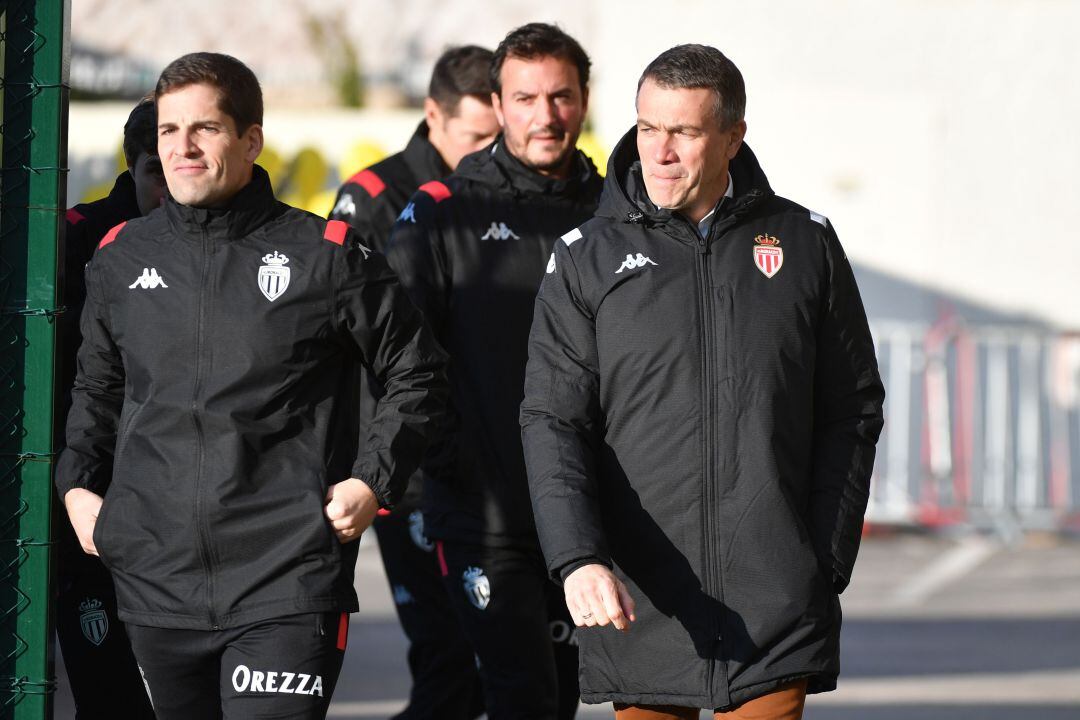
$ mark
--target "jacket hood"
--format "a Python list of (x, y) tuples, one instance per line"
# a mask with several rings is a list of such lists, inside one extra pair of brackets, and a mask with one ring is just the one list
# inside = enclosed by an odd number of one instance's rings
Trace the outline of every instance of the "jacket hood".
[(167, 192), (164, 207), (170, 224), (183, 235), (197, 234), (203, 231), (216, 237), (230, 239), (243, 237), (284, 212), (288, 208), (276, 201), (268, 174), (260, 166), (254, 165), (251, 181), (236, 194), (225, 208), (201, 208), (184, 205), (178, 202)]
[[(666, 224), (674, 215), (673, 211), (656, 207), (649, 199), (643, 179), (640, 160), (636, 144), (636, 127), (632, 127), (618, 143), (609, 160), (608, 169), (597, 215), (607, 217), (624, 222), (645, 222), (650, 225)], [(744, 141), (729, 167), (736, 195), (727, 212), (737, 213), (745, 209), (763, 197), (772, 195), (773, 191), (756, 157), (748, 145)]]
[(575, 150), (574, 171), (567, 179), (558, 179), (545, 176), (528, 167), (506, 150), (504, 136), (500, 134), (489, 147), (464, 157), (455, 171), (457, 175), (495, 188), (518, 197), (526, 195), (545, 195), (574, 199), (591, 189), (599, 190), (603, 181), (591, 159), (579, 150)]

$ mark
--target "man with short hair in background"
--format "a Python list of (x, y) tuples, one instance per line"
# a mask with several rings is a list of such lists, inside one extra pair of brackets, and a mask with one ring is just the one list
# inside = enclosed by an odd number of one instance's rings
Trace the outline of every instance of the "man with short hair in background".
[(387, 251), (390, 261), (450, 355), (451, 422), (426, 462), (423, 504), (426, 532), (435, 541), (445, 583), (457, 615), (478, 656), (488, 718), (570, 718), (577, 708), (577, 651), (569, 618), (558, 588), (547, 576), (538, 545), (516, 421), (523, 386), (527, 339), (534, 298), (555, 239), (593, 214), (603, 182), (591, 161), (575, 147), (587, 110), (590, 60), (578, 42), (557, 27), (535, 22), (511, 31), (496, 49), (491, 67), (492, 102), (503, 130), (492, 146), (465, 157), (447, 180), (423, 184), (396, 222)]
[(531, 492), (548, 569), (564, 580), (566, 603), (579, 628), (582, 699), (590, 703), (613, 702), (619, 720), (696, 720), (702, 707), (718, 719), (798, 720), (807, 694), (835, 689), (839, 670), (840, 594), (852, 579), (885, 397), (866, 317), (848, 260), (828, 219), (775, 194), (745, 138), (743, 75), (716, 48), (686, 44), (664, 52), (645, 69), (637, 86), (637, 122), (613, 152), (598, 215), (559, 241), (537, 298), (521, 421)]
[[(411, 196), (423, 183), (441, 179), (451, 173), (463, 156), (489, 145), (500, 129), (492, 106), (489, 76), (492, 52), (476, 45), (450, 48), (436, 61), (424, 105), (424, 117), (404, 150), (354, 174), (340, 189), (330, 218), (349, 222), (364, 245), (383, 252), (393, 224)], [(421, 474), (412, 476), (404, 498), (392, 511), (374, 520), (380, 553), (400, 622), (409, 641), (408, 662), (413, 682), (408, 706), (395, 717), (401, 720), (428, 718), (471, 718), (483, 712), (483, 699), (473, 651), (458, 624), (441, 578), (433, 544), (426, 538), (420, 506)], [(375, 405), (384, 392), (369, 374), (361, 370), (361, 428), (370, 425)]]
[[(116, 582), (119, 617), (124, 621), (159, 720), (286, 718), (312, 720), (325, 717), (346, 648), (349, 613), (358, 609), (353, 580), (357, 540), (381, 508), (393, 507), (422, 454), (445, 399), (445, 357), (382, 257), (361, 244), (345, 223), (319, 218), (275, 200), (267, 172), (254, 164), (263, 147), (261, 87), (249, 67), (227, 55), (194, 52), (169, 63), (156, 84), (158, 148), (169, 191), (163, 209), (111, 229), (87, 266), (87, 297), (65, 449), (57, 462), (56, 483), (84, 551), (99, 555)], [(358, 362), (367, 366), (387, 391), (362, 447), (344, 419), (355, 416), (356, 395), (341, 392)]]
[[(110, 720), (119, 717), (141, 720), (154, 718), (123, 624), (117, 619), (115, 590), (111, 576), (99, 559), (83, 552), (69, 523), (58, 523), (58, 591), (56, 607), (57, 634), (76, 708), (76, 720)], [(108, 196), (92, 202), (77, 204), (66, 212), (62, 286), (64, 311), (57, 320), (59, 347), (57, 366), (61, 417), (66, 417), (76, 372), (75, 357), (82, 340), (78, 321), (85, 299), (84, 268), (102, 238), (117, 224), (146, 214), (161, 205), (165, 182), (157, 152), (156, 112), (152, 95), (143, 99), (132, 109), (124, 126), (123, 149), (127, 169), (118, 176)]]

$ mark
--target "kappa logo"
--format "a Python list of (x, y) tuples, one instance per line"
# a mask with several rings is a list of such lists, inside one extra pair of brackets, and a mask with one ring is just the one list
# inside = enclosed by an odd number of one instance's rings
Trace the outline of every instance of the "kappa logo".
[(468, 567), (463, 574), (463, 584), (466, 595), (471, 603), (479, 610), (484, 610), (490, 602), (491, 596), (491, 590), (490, 583), (483, 570), (477, 567)]
[(774, 236), (764, 234), (755, 237), (755, 246), (753, 250), (754, 262), (758, 269), (768, 278), (772, 278), (782, 267), (784, 258), (783, 251), (779, 246), (779, 240)]
[(403, 209), (397, 218), (397, 222), (410, 222), (414, 224), (416, 223), (415, 216), (415, 202), (409, 202)]
[(80, 627), (85, 638), (95, 646), (100, 646), (105, 639), (109, 629), (108, 617), (102, 608), (103, 604), (98, 598), (88, 598), (79, 604), (80, 620)]
[(620, 267), (614, 273), (619, 274), (625, 270), (631, 270), (643, 267), (648, 264), (656, 266), (657, 264), (649, 258), (638, 252), (636, 256), (628, 254)]
[(546, 274), (550, 274), (556, 271), (556, 263), (554, 253), (552, 253), (549, 259), (546, 270)]
[(423, 513), (419, 510), (415, 510), (408, 515), (409, 534), (412, 540), (417, 547), (427, 552), (434, 551), (434, 545), (426, 536), (424, 532)]
[(266, 254), (262, 259), (265, 264), (258, 269), (258, 286), (264, 296), (272, 302), (282, 295), (286, 290), (290, 281), (291, 272), (289, 268), (284, 266), (290, 261), (286, 256), (274, 250), (274, 254)]
[(520, 239), (520, 237), (515, 233), (503, 222), (497, 223), (493, 221), (485, 234), (481, 236), (480, 240), (499, 240), (503, 241), (511, 239)]
[(351, 195), (346, 193), (341, 196), (332, 211), (331, 215), (342, 215), (355, 216), (356, 212), (356, 205)]
[(403, 585), (394, 585), (392, 589), (393, 599), (395, 605), (400, 606), (411, 604), (415, 601), (413, 594)]
[(143, 289), (168, 288), (168, 286), (155, 268), (144, 268), (141, 275), (132, 284), (128, 286), (131, 289), (139, 288)]
[(237, 665), (231, 677), (233, 688), (238, 693), (250, 692), (296, 694), (309, 695), (323, 697), (323, 680), (321, 675), (312, 676), (308, 674), (279, 671), (267, 671), (253, 670), (244, 665)]

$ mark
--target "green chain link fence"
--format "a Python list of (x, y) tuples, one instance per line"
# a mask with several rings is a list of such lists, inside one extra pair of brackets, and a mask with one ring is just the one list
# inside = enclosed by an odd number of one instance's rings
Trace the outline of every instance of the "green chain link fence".
[(0, 659), (0, 717), (18, 720), (43, 720), (51, 716), (55, 679), (51, 638), (50, 575), (52, 493), (51, 474), (54, 458), (54, 317), (59, 313), (57, 285), (58, 249), (65, 204), (69, 0), (0, 0), (0, 140), (2, 147), (0, 173)]

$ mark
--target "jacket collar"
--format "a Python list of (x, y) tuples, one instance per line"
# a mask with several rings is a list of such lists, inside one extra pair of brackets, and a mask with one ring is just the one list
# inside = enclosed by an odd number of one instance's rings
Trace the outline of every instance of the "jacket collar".
[(579, 150), (574, 151), (573, 171), (568, 178), (560, 179), (545, 176), (528, 167), (506, 149), (504, 139), (501, 133), (490, 147), (464, 157), (454, 174), (491, 186), (519, 197), (529, 195), (542, 195), (577, 200), (590, 196), (595, 197), (601, 186), (602, 179), (590, 158)]
[(179, 203), (166, 192), (165, 209), (170, 225), (183, 235), (197, 235), (204, 232), (216, 239), (227, 240), (242, 238), (284, 212), (285, 206), (275, 200), (268, 173), (256, 164), (253, 169), (252, 180), (237, 193), (225, 208), (215, 209), (190, 207)]
[(450, 168), (446, 165), (438, 151), (429, 139), (429, 128), (426, 121), (422, 120), (403, 151), (403, 157), (412, 175), (421, 182), (433, 179), (443, 178), (451, 173)]

